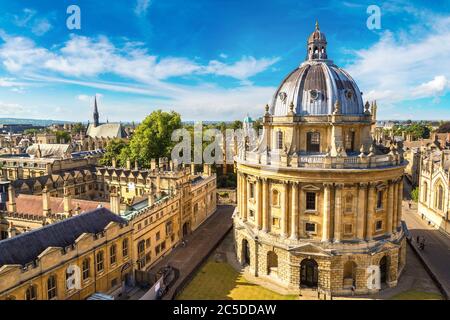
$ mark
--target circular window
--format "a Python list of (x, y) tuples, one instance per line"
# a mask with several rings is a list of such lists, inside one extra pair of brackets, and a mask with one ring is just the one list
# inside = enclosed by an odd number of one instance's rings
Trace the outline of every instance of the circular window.
[(351, 100), (353, 96), (353, 92), (350, 90), (346, 90), (345, 94), (346, 98), (350, 100), (350, 98)]
[(319, 92), (316, 90), (312, 90), (311, 89), (310, 94), (311, 99), (316, 100), (319, 98)]

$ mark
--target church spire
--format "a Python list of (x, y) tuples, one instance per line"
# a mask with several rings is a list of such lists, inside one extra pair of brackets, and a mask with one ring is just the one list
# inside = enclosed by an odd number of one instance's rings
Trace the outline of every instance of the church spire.
[(94, 103), (94, 110), (93, 117), (94, 123), (94, 127), (97, 127), (99, 124), (99, 114), (97, 104), (96, 94), (95, 96)]

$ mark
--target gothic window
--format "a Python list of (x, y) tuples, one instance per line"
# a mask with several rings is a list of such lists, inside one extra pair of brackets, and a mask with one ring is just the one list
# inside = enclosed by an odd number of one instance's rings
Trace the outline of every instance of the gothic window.
[(278, 190), (274, 189), (272, 192), (272, 206), (279, 206), (279, 194)]
[(37, 300), (37, 290), (35, 285), (31, 285), (26, 291), (26, 300)]
[(428, 194), (428, 186), (427, 182), (424, 182), (423, 185), (423, 189), (422, 187), (423, 193), (423, 197), (422, 201), (426, 203), (427, 202)]
[(442, 211), (444, 206), (444, 191), (442, 185), (440, 185), (437, 187), (436, 194), (436, 208)]
[(282, 131), (278, 131), (277, 134), (277, 149), (283, 149), (283, 133)]
[(48, 300), (54, 299), (57, 295), (57, 285), (56, 276), (54, 275), (52, 275), (48, 278), (47, 283), (47, 292)]
[(306, 195), (306, 210), (316, 210), (316, 193), (314, 192), (307, 192)]
[(102, 272), (104, 269), (104, 255), (103, 251), (99, 251), (96, 256), (96, 268), (97, 272)]
[(90, 260), (91, 259), (87, 258), (83, 260), (82, 265), (82, 278), (83, 280), (87, 280), (90, 276)]

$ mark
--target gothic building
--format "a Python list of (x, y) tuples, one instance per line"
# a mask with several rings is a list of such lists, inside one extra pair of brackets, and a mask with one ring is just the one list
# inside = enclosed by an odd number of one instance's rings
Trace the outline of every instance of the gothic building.
[(263, 132), (256, 148), (240, 147), (236, 157), (238, 178), (238, 204), (234, 216), (234, 227), (237, 258), (253, 276), (261, 277), (293, 291), (316, 290), (327, 294), (370, 293), (387, 286), (396, 286), (398, 278), (405, 264), (406, 254), (404, 229), (401, 220), (402, 212), (403, 172), (406, 164), (401, 145), (395, 144), (386, 147), (373, 140), (376, 117), (376, 104), (363, 103), (362, 93), (351, 76), (328, 59), (326, 37), (317, 24), (315, 30), (308, 39), (306, 60), (283, 80), (266, 109), (263, 119)]

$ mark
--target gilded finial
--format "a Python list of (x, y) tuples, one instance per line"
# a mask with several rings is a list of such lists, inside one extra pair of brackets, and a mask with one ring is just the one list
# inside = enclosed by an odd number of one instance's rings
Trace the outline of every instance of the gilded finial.
[(319, 28), (319, 24), (317, 20), (316, 21), (315, 26), (316, 30), (321, 30)]

